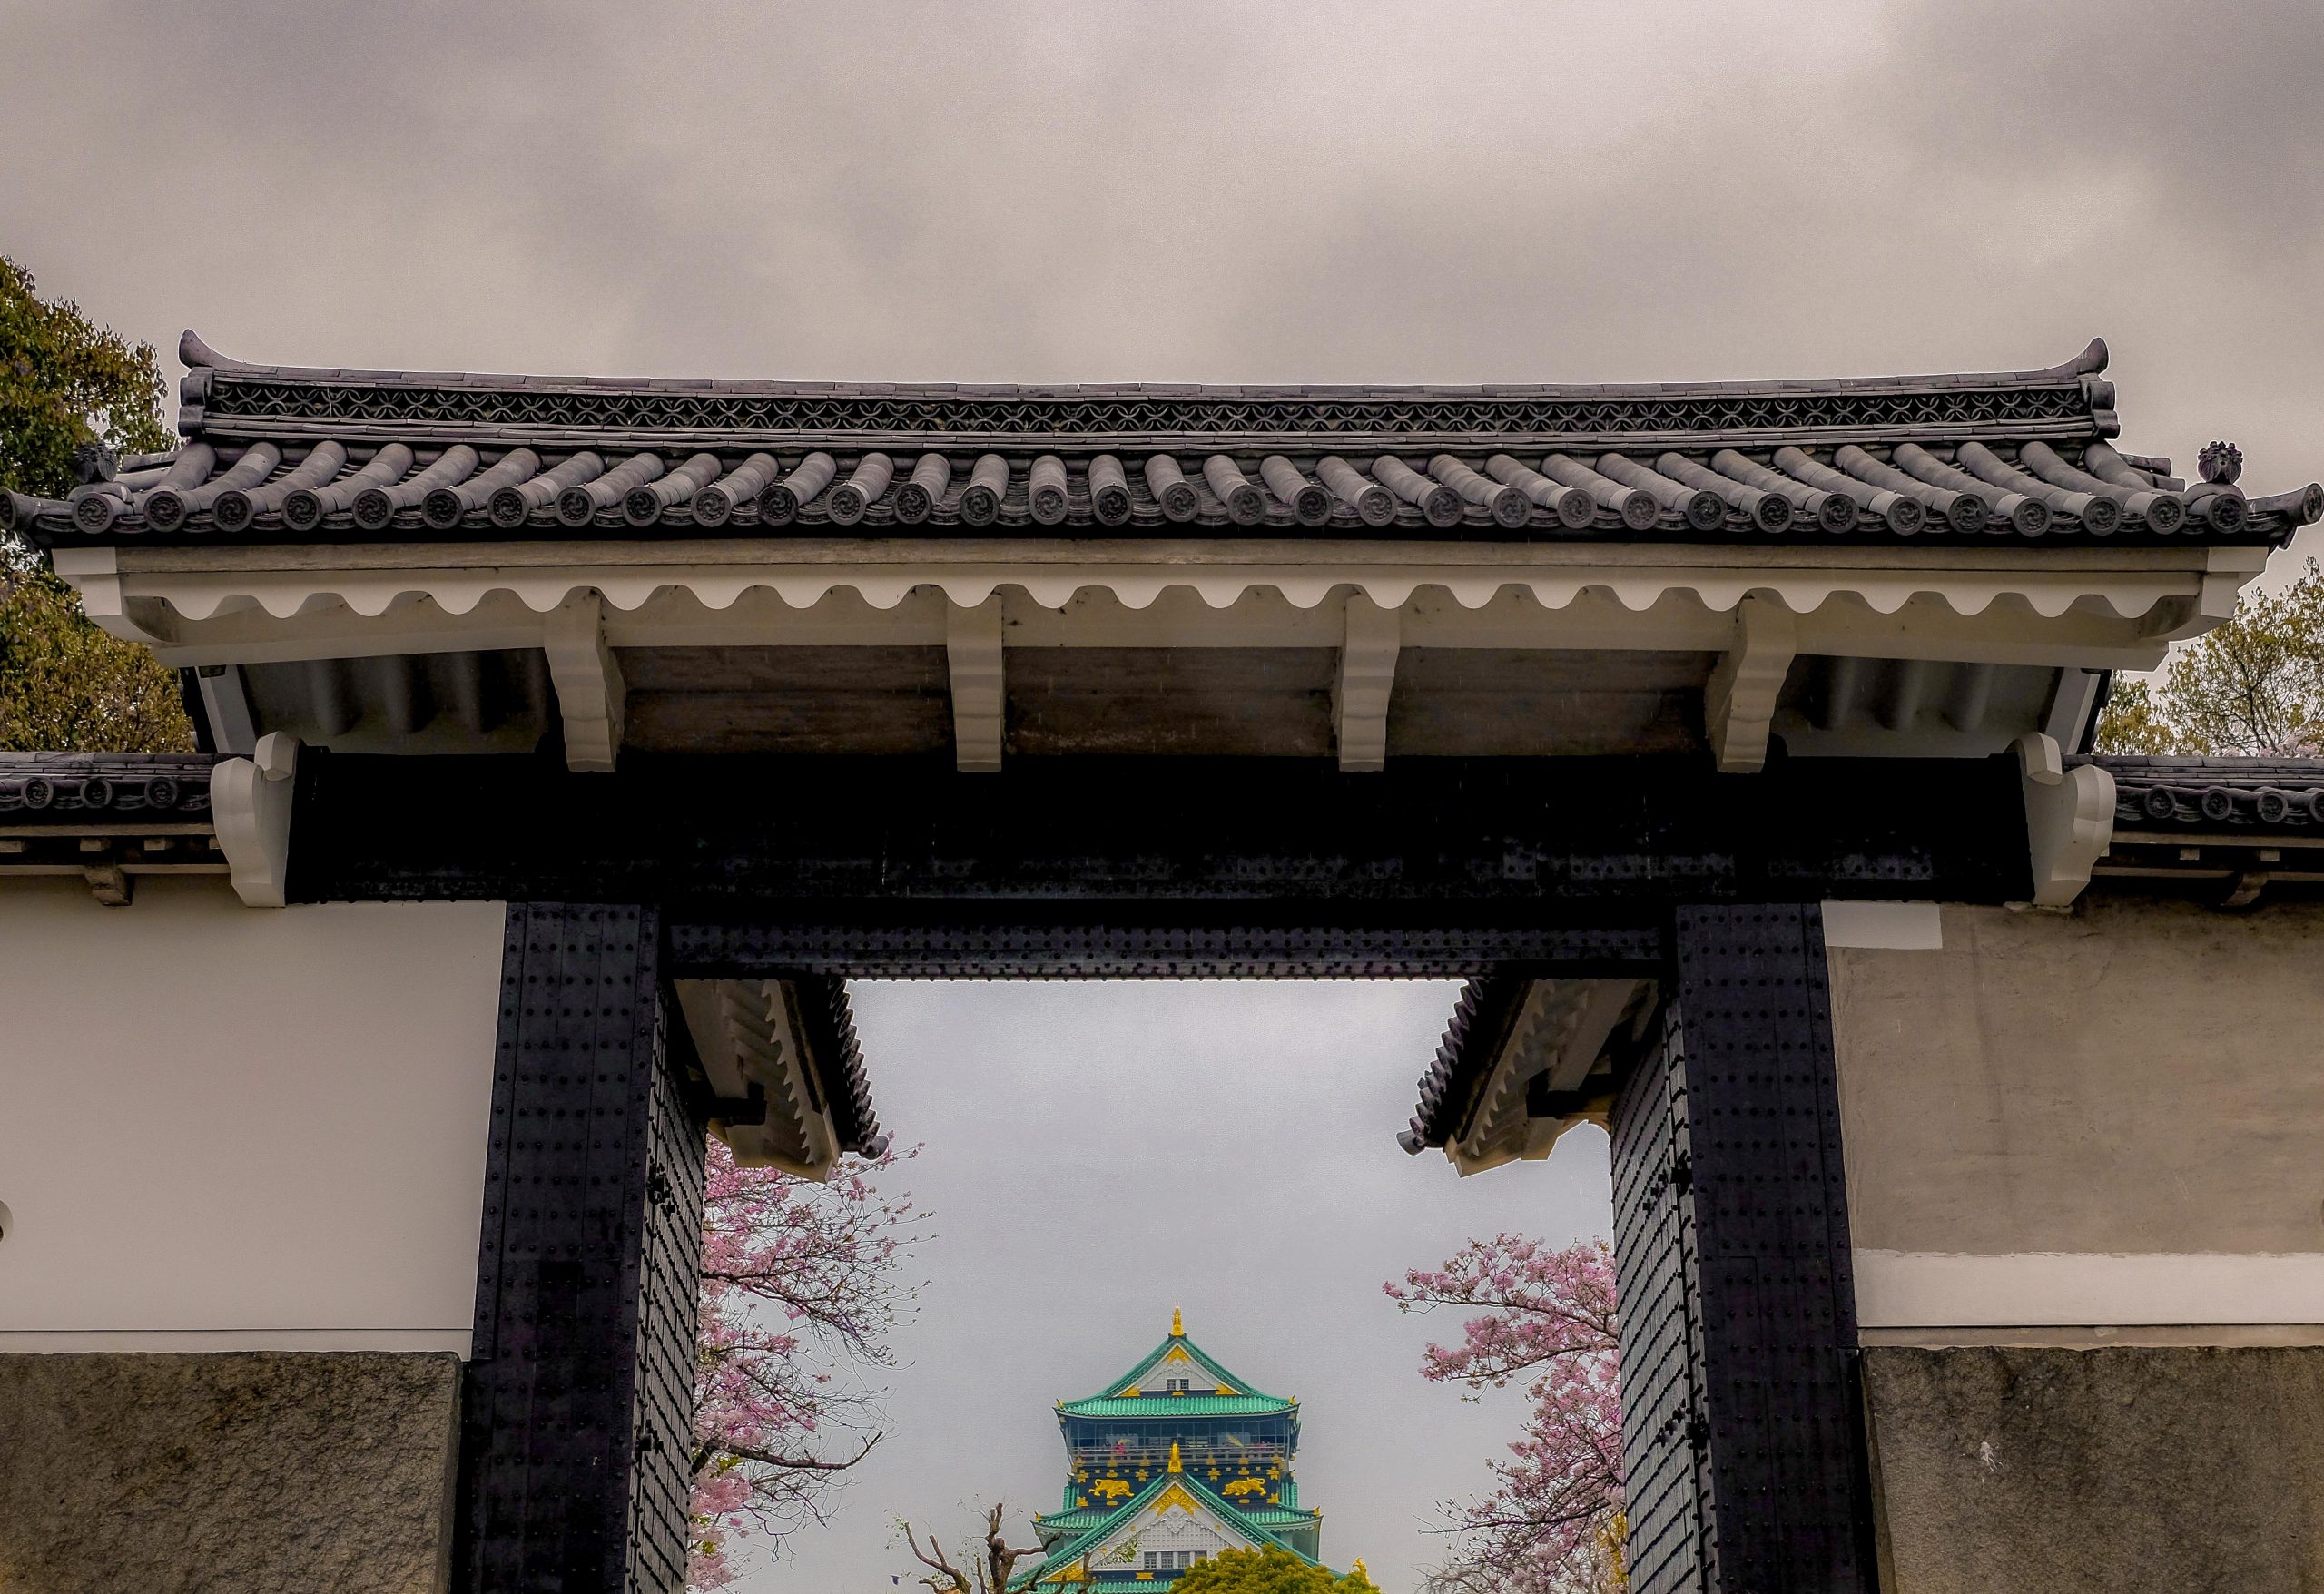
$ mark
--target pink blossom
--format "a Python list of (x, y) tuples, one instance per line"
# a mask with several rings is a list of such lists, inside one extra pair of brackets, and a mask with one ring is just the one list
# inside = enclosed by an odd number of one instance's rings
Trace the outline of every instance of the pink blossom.
[(899, 1275), (920, 1233), (921, 1215), (906, 1198), (883, 1196), (874, 1180), (918, 1154), (917, 1146), (817, 1184), (769, 1169), (738, 1167), (724, 1146), (710, 1143), (704, 1209), (689, 1588), (715, 1589), (736, 1577), (728, 1551), (755, 1531), (775, 1544), (803, 1522), (822, 1520), (830, 1492), (879, 1440), (879, 1391), (863, 1385), (853, 1372), (894, 1364), (886, 1335), (901, 1320), (914, 1292)]
[(1504, 1590), (1509, 1594), (1567, 1594), (1620, 1585), (1618, 1524), (1622, 1505), (1614, 1274), (1610, 1249), (1602, 1240), (1554, 1250), (1530, 1237), (1504, 1234), (1470, 1243), (1438, 1270), (1415, 1269), (1384, 1288), (1403, 1310), (1450, 1308), (1470, 1312), (1459, 1344), (1426, 1346), (1420, 1369), (1430, 1381), (1498, 1388), (1521, 1382), (1531, 1405), (1521, 1438), (1508, 1448), (1512, 1459), (1491, 1463), (1494, 1485), (1487, 1494), (1445, 1506), (1455, 1548), (1432, 1580), (1439, 1589)]

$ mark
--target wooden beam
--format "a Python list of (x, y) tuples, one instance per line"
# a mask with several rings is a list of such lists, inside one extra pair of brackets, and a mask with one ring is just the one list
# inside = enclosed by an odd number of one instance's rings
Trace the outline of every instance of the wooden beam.
[(220, 753), (246, 755), (254, 748), (258, 734), (242, 674), (239, 664), (202, 665), (197, 671), (197, 687), (216, 750)]
[(1741, 599), (1736, 613), (1734, 640), (1711, 674), (1705, 692), (1705, 723), (1719, 771), (1723, 772), (1756, 772), (1765, 766), (1771, 722), (1778, 694), (1797, 650), (1796, 620), (1789, 610), (1753, 594)]
[(625, 709), (625, 685), (619, 665), (605, 638), (601, 597), (591, 589), (576, 595), (548, 615), (543, 628), (543, 646), (561, 713), (568, 767), (576, 772), (609, 772), (615, 769)]
[(1344, 638), (1334, 700), (1334, 726), (1340, 767), (1344, 772), (1378, 772), (1384, 768), (1389, 706), (1402, 640), (1402, 621), (1399, 610), (1383, 608), (1360, 594), (1349, 595), (1345, 605)]
[(997, 594), (973, 608), (950, 605), (947, 615), (946, 644), (950, 682), (958, 769), (966, 772), (998, 772), (1002, 764), (1005, 700), (1005, 679), (1002, 602)]

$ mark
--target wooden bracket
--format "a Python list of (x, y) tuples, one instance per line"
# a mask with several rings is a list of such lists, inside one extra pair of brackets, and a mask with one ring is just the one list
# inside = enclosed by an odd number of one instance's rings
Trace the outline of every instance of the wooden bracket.
[(1334, 725), (1340, 768), (1344, 772), (1378, 772), (1384, 768), (1389, 708), (1401, 644), (1402, 625), (1400, 611), (1383, 608), (1364, 595), (1350, 595), (1345, 605), (1344, 642), (1334, 698)]
[(218, 843), (228, 862), (231, 881), (238, 897), (249, 907), (282, 907), (286, 903), (287, 861), (300, 742), (284, 733), (271, 733), (259, 738), (251, 757), (226, 759), (213, 768), (211, 785), (212, 805)]
[(2065, 770), (2057, 741), (2044, 733), (2022, 734), (2014, 744), (2021, 763), (2035, 906), (2062, 908), (2071, 904), (2089, 882), (2094, 864), (2111, 845), (2116, 803), (2113, 775), (2093, 763)]
[(605, 639), (601, 596), (592, 590), (573, 595), (546, 617), (542, 642), (561, 714), (568, 767), (576, 772), (610, 772), (615, 768), (622, 735), (625, 707), (625, 684), (617, 662)]
[(1753, 594), (1743, 596), (1736, 609), (1734, 642), (1714, 670), (1705, 689), (1705, 723), (1718, 767), (1722, 772), (1756, 772), (1765, 766), (1772, 718), (1779, 694), (1797, 650), (1796, 618), (1788, 609)]
[(965, 772), (998, 772), (1002, 764), (1005, 700), (1005, 678), (1002, 602), (998, 593), (975, 607), (948, 605), (946, 642), (952, 702), (958, 769)]

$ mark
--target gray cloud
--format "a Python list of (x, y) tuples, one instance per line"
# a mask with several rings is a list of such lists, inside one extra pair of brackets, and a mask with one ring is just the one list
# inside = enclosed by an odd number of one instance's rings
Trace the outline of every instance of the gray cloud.
[[(2185, 460), (2212, 435), (2240, 439), (2261, 491), (2324, 476), (2323, 152), (2305, 92), (2324, 66), (2324, 21), (2311, 3), (2046, 5), (2014, 0), (1806, 4), (1138, 4), (511, 5), (0, 1), (0, 246), (119, 329), (169, 349), (189, 322), (231, 354), (317, 364), (891, 379), (1648, 380), (2030, 366), (2065, 359), (2098, 332), (2113, 345), (2129, 446)], [(1377, 1526), (1384, 1573), (1431, 1553), (1413, 1524), (1476, 1479), (1507, 1415), (1466, 1409), (1411, 1376), (1423, 1327), (1382, 1313), (1378, 1279), (1503, 1224), (1582, 1234), (1605, 1224), (1602, 1166), (1590, 1156), (1462, 1183), (1387, 1146), (1444, 1006), (1438, 989), (894, 990), (864, 999), (889, 1116), (933, 1144), (914, 1178), (943, 1213), (933, 1287), (897, 1406), (906, 1419), (833, 1530), (763, 1585), (846, 1589), (842, 1570), (881, 1565), (888, 1510), (940, 1510), (984, 1483), (960, 1458), (990, 1453), (993, 1487), (1028, 1500), (1056, 1484), (1047, 1402), (1111, 1374), (1179, 1290), (1222, 1353), (1302, 1394), (1312, 1411), (1307, 1488), (1339, 1524)], [(1059, 1246), (1083, 1223), (1105, 1243)]]

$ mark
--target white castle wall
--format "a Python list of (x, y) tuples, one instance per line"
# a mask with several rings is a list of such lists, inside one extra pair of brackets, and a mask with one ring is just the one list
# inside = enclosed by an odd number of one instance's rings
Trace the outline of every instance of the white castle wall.
[(468, 1351), (505, 914), (499, 903), (349, 904), (250, 910), (215, 879), (144, 878), (128, 908), (100, 907), (76, 881), (28, 882), (0, 890), (0, 1201), (11, 1215), (0, 1244), (0, 1351), (337, 1349)]

